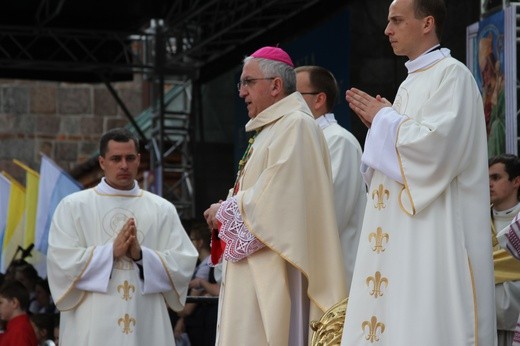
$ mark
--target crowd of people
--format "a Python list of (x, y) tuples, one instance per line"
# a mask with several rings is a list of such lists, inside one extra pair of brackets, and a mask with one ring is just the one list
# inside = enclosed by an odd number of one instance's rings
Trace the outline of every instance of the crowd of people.
[(328, 309), (347, 299), (344, 326), (327, 336), (327, 344), (349, 346), (376, 344), (390, 346), (437, 345), (520, 345), (520, 289), (520, 161), (516, 155), (502, 154), (488, 159), (485, 118), (481, 96), (471, 72), (439, 44), (447, 11), (443, 0), (394, 0), (390, 6), (385, 32), (396, 55), (407, 57), (408, 76), (399, 88), (394, 101), (350, 87), (344, 95), (349, 107), (369, 129), (363, 148), (352, 134), (339, 125), (332, 110), (340, 97), (337, 82), (331, 72), (321, 66), (295, 66), (289, 54), (279, 47), (262, 47), (245, 58), (237, 88), (251, 118), (244, 128), (251, 135), (233, 186), (204, 212), (205, 223), (189, 227), (187, 233), (171, 203), (140, 188), (136, 180), (140, 161), (139, 140), (127, 129), (113, 129), (102, 135), (98, 161), (105, 175), (96, 187), (70, 195), (56, 209), (49, 238), (48, 279), (41, 279), (28, 262), (13, 262), (0, 289), (0, 316), (6, 323), (0, 345), (104, 344), (131, 345), (266, 345), (293, 346), (310, 345), (312, 337), (311, 321), (318, 321)]
[(52, 297), (47, 279), (39, 277), (38, 273), (32, 264), (28, 263), (25, 259), (15, 259), (9, 266), (0, 280), (0, 316), (1, 322), (0, 345), (33, 346), (54, 346), (59, 344), (59, 312), (56, 308)]

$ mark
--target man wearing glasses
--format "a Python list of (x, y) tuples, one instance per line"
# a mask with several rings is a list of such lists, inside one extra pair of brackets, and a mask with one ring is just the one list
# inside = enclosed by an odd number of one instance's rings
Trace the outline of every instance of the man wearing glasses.
[(263, 47), (245, 59), (239, 85), (239, 95), (245, 101), (250, 119), (245, 128), (254, 135), (240, 163), (236, 183), (225, 202), (212, 204), (204, 214), (210, 227), (218, 232), (219, 241), (215, 231), (212, 245), (213, 259), (218, 261), (216, 249), (223, 245), (224, 270), (220, 298), (217, 345), (307, 345), (310, 335), (309, 322), (320, 318), (327, 309), (346, 297), (347, 292), (333, 203), (330, 165), (328, 151), (324, 138), (301, 94), (296, 91), (296, 78), (291, 57), (278, 47)]
[(339, 92), (335, 78), (331, 72), (321, 66), (300, 66), (295, 69), (297, 82), (297, 90), (302, 94), (319, 126), (323, 131), (328, 146), (331, 162), (334, 192), (334, 205), (343, 255), (347, 284), (348, 289), (350, 285), (355, 261), (366, 201), (366, 190), (360, 170), (362, 150), (358, 140), (348, 131), (338, 124), (332, 111), (337, 100)]

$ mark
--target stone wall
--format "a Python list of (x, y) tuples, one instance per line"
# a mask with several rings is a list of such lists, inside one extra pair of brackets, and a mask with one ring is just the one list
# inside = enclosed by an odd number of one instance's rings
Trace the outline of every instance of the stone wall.
[[(5, 171), (23, 183), (25, 179), (23, 170), (13, 163), (12, 159), (18, 159), (39, 172), (40, 152), (52, 158), (64, 169), (68, 170), (90, 158), (96, 153), (99, 139), (102, 133), (112, 128), (126, 125), (129, 121), (104, 84), (80, 84), (40, 81), (8, 80), (0, 80), (0, 171)], [(134, 118), (144, 109), (142, 76), (136, 76), (133, 82), (112, 83), (112, 85)]]

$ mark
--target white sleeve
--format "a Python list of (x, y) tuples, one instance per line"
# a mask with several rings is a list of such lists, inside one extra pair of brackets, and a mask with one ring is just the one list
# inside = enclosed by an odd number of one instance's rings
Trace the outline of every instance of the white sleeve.
[(402, 184), (403, 180), (401, 174), (396, 150), (397, 132), (400, 124), (406, 118), (390, 107), (385, 107), (378, 112), (367, 135), (365, 142), (364, 151), (362, 157), (362, 164), (361, 169), (365, 180), (372, 178), (365, 175), (369, 172), (368, 167), (375, 169), (380, 171), (389, 177)]
[[(144, 278), (144, 280), (139, 279), (141, 294), (151, 294), (171, 291), (173, 287), (165, 268), (163, 262), (156, 252), (146, 247), (142, 247), (142, 263)], [(139, 264), (135, 263), (133, 264), (136, 266)], [(137, 275), (139, 272), (137, 269), (136, 271)]]
[(109, 243), (104, 245), (95, 247), (93, 253), (92, 258), (81, 277), (76, 283), (76, 288), (81, 290), (106, 293), (108, 289), (108, 285), (113, 265), (113, 243)]

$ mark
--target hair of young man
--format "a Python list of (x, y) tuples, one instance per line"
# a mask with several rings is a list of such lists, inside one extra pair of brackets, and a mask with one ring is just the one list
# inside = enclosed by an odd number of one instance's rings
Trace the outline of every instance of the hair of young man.
[(10, 300), (17, 299), (19, 303), (21, 310), (26, 311), (28, 310), (30, 300), (29, 299), (29, 293), (27, 289), (23, 284), (15, 280), (11, 280), (4, 283), (0, 288), (0, 296)]
[(39, 286), (43, 289), (50, 295), (51, 295), (51, 293), (48, 281), (47, 279), (39, 278), (36, 282), (35, 286)]
[[(501, 163), (504, 164), (505, 171), (508, 175), (508, 180), (511, 181), (516, 178), (520, 176), (520, 159), (516, 155), (510, 154), (502, 154), (492, 157), (488, 161), (488, 168), (495, 164)], [(516, 198), (520, 200), (520, 189), (518, 189)]]
[(210, 249), (210, 235), (207, 224), (205, 223), (201, 223), (194, 225), (190, 230), (190, 238), (194, 240), (202, 240), (205, 248)]
[(101, 137), (99, 147), (99, 152), (100, 156), (104, 157), (108, 148), (108, 141), (112, 140), (123, 143), (127, 142), (131, 140), (135, 143), (136, 151), (139, 151), (139, 140), (137, 136), (127, 129), (123, 128), (115, 128), (108, 131)]
[(444, 24), (446, 19), (447, 11), (446, 6), (444, 0), (413, 0), (414, 12), (416, 18), (424, 18), (428, 16), (432, 16), (435, 21), (435, 30), (438, 40), (440, 41), (442, 36)]
[(40, 278), (37, 271), (32, 264), (28, 263), (16, 267), (15, 271), (16, 273), (20, 273), (32, 283), (35, 284)]
[(327, 98), (326, 107), (328, 112), (332, 112), (338, 98), (339, 94), (339, 90), (338, 85), (335, 78), (331, 72), (324, 68), (320, 66), (300, 66), (295, 69), (296, 73), (303, 72), (308, 72), (310, 84), (314, 92), (322, 92), (326, 94)]
[(265, 78), (278, 77), (282, 79), (283, 84), (284, 92), (286, 96), (296, 91), (296, 76), (294, 68), (282, 62), (261, 58), (256, 58), (249, 56), (244, 59), (244, 63), (252, 59), (257, 60), (259, 68)]
[(46, 331), (46, 339), (53, 339), (53, 334), (55, 325), (54, 324), (54, 314), (31, 314), (30, 319), (39, 330), (43, 330)]
[(504, 164), (506, 173), (508, 174), (510, 182), (511, 181), (520, 175), (520, 159), (516, 155), (510, 154), (502, 154), (492, 157), (488, 161), (488, 168), (495, 164), (500, 163)]

